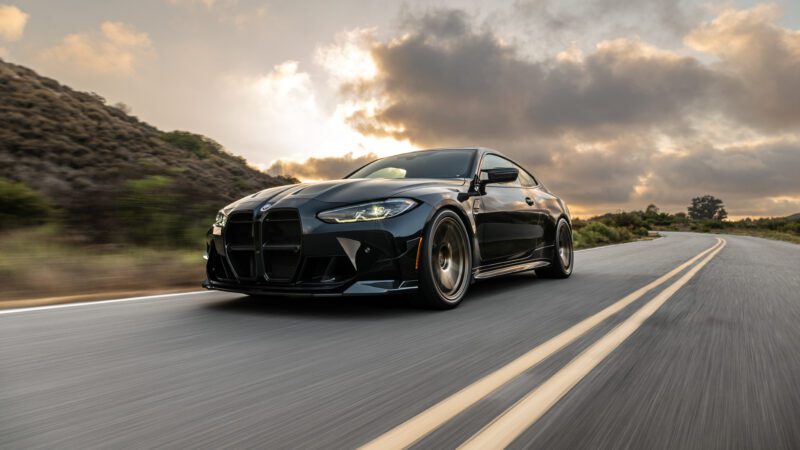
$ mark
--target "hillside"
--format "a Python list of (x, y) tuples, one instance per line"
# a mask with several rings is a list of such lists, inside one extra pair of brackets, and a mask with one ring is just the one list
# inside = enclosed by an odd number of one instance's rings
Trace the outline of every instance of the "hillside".
[(201, 136), (183, 132), (163, 132), (112, 106), (95, 94), (79, 92), (21, 66), (0, 60), (0, 178), (23, 183), (44, 197), (66, 224), (78, 223), (94, 241), (114, 240), (115, 236), (109, 230), (134, 224), (121, 222), (126, 214), (137, 214), (140, 209), (152, 209), (148, 203), (158, 203), (161, 212), (173, 206), (184, 210), (177, 218), (210, 221), (216, 209), (237, 198), (267, 187), (296, 182), (291, 179), (270, 176), (247, 166), (246, 161), (227, 152), (217, 143)]

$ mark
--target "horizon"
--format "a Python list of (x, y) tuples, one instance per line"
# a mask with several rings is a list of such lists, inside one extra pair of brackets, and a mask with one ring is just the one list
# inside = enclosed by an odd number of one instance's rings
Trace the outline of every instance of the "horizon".
[(162, 130), (180, 129), (208, 136), (262, 170), (308, 179), (329, 179), (373, 158), (424, 148), (464, 144), (497, 148), (526, 167), (569, 203), (576, 216), (587, 217), (620, 210), (639, 210), (652, 203), (667, 211), (684, 211), (693, 196), (711, 194), (724, 200), (731, 219), (786, 216), (800, 212), (800, 94), (796, 89), (800, 64), (800, 5), (790, 2), (674, 3), (652, 0), (636, 4), (529, 1), (510, 1), (488, 7), (473, 1), (438, 2), (435, 8), (417, 2), (391, 3), (350, 1), (336, 6), (317, 5), (312, 15), (300, 4), (237, 0), (154, 0), (135, 5), (101, 1), (78, 13), (59, 1), (0, 3), (0, 56), (76, 89), (100, 93), (111, 104), (121, 101), (132, 108), (132, 114)]

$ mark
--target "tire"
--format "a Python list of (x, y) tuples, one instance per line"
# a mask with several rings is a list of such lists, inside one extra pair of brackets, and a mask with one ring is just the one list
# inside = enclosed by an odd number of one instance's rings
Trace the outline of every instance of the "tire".
[(419, 289), (418, 294), (422, 304), (427, 308), (442, 310), (454, 308), (459, 305), (466, 294), (471, 281), (472, 269), (472, 252), (468, 233), (462, 220), (456, 213), (450, 210), (444, 209), (437, 213), (426, 228), (422, 243), (423, 247), (419, 270)]
[(561, 218), (557, 223), (554, 241), (554, 248), (553, 255), (550, 266), (540, 269), (536, 269), (536, 275), (545, 278), (557, 278), (561, 279), (568, 278), (572, 273), (574, 265), (574, 254), (571, 227), (565, 219)]

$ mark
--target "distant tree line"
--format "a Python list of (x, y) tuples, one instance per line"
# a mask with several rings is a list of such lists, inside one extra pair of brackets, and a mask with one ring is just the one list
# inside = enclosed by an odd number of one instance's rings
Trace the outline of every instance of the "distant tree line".
[[(663, 212), (654, 204), (650, 204), (643, 210), (625, 211), (605, 214), (587, 219), (577, 219), (573, 222), (575, 245), (579, 248), (627, 241), (648, 235), (651, 231), (666, 230), (707, 232), (712, 231), (759, 231), (779, 233), (800, 237), (800, 214), (783, 218), (747, 219), (728, 222), (723, 200), (710, 195), (703, 195), (692, 199), (686, 213), (680, 212), (674, 214)], [(753, 233), (761, 235), (765, 233)]]

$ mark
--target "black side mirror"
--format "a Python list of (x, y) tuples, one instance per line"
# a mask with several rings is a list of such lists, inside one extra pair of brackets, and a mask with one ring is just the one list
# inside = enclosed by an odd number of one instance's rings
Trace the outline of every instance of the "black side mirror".
[(485, 173), (487, 177), (484, 179), (482, 175), (479, 184), (479, 191), (481, 194), (485, 194), (485, 187), (487, 184), (512, 182), (518, 179), (519, 173), (518, 169), (514, 168), (496, 168), (494, 169), (489, 169), (481, 170), (481, 175)]
[(514, 168), (496, 168), (494, 169), (490, 169), (483, 171), (487, 174), (487, 178), (484, 183), (501, 183), (512, 182), (518, 179), (519, 173), (518, 169)]

